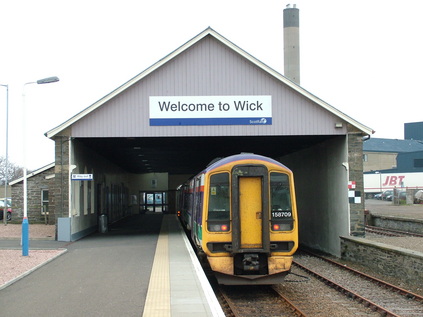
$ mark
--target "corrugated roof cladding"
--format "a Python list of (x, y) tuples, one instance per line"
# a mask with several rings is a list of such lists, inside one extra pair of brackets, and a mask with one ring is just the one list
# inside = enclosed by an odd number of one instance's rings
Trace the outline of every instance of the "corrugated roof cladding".
[[(341, 121), (338, 117), (276, 79), (211, 36), (207, 37), (198, 42), (136, 83), (72, 125), (72, 137), (136, 137), (159, 136), (214, 136), (237, 135), (325, 135), (346, 134), (345, 123), (343, 128), (335, 130), (335, 123)], [(191, 126), (162, 126), (158, 127), (149, 125), (149, 96), (225, 96), (228, 95), (272, 95), (272, 111), (273, 125), (265, 125)]]
[(397, 153), (408, 152), (423, 151), (423, 141), (411, 140), (386, 139), (386, 138), (371, 138), (363, 143), (363, 151), (370, 152), (380, 152)]
[(409, 123), (405, 123), (404, 126), (404, 138), (407, 139), (419, 140), (423, 140), (423, 122), (413, 122)]

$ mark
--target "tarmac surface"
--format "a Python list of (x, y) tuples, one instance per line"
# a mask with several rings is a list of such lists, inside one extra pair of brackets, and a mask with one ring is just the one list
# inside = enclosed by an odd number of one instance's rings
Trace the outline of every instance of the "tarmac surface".
[[(73, 243), (53, 241), (31, 241), (31, 248), (66, 248), (67, 252), (18, 281), (0, 291), (0, 315), (4, 317), (27, 316), (35, 317), (56, 316), (141, 316), (143, 311), (159, 232), (161, 227), (162, 214), (147, 214), (125, 218), (124, 223), (113, 227), (111, 231), (105, 234), (94, 234), (78, 241)], [(0, 248), (19, 246), (19, 240), (0, 240)]]
[(392, 201), (385, 201), (373, 199), (366, 199), (365, 202), (365, 209), (369, 210), (370, 213), (376, 215), (394, 216), (396, 217), (418, 219), (423, 219), (423, 204), (396, 205), (393, 204)]

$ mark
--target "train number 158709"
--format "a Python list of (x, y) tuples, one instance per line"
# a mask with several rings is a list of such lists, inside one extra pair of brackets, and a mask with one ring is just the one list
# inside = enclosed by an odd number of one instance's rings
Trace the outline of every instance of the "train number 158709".
[(272, 211), (272, 218), (288, 218), (292, 217), (292, 212), (288, 211)]

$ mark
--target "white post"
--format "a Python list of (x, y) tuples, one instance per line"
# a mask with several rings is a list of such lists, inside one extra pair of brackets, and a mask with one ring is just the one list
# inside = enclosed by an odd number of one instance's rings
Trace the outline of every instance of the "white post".
[(41, 79), (34, 82), (29, 82), (24, 84), (23, 89), (22, 99), (23, 107), (23, 143), (22, 141), (23, 147), (24, 156), (23, 185), (23, 205), (24, 203), (23, 210), (22, 233), (22, 256), (28, 256), (29, 252), (29, 224), (27, 216), (28, 216), (27, 205), (27, 153), (26, 138), (27, 140), (26, 131), (26, 124), (25, 93), (25, 88), (27, 84), (44, 84), (53, 83), (59, 81), (59, 77), (49, 77), (47, 78)]

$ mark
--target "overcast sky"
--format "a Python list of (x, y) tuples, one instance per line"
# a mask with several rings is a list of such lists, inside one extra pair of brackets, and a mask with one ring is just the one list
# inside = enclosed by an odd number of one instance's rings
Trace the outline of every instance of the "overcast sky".
[[(423, 121), (420, 95), (423, 71), (422, 18), (423, 1), (360, 0), (352, 1), (299, 0), (295, 2), (270, 0), (254, 1), (243, 0), (185, 1), (164, 0), (142, 1), (75, 0), (71, 1), (43, 0), (3, 0), (0, 12), (1, 47), (0, 54), (0, 83), (9, 85), (9, 161), (23, 166), (22, 137), (22, 96), (24, 84), (49, 76), (59, 76), (60, 82), (47, 85), (26, 85), (25, 94), (28, 122), (28, 168), (36, 169), (54, 161), (54, 142), (44, 137), (45, 133), (73, 116), (156, 62), (210, 26), (220, 34), (283, 75), (283, 10), (288, 3), (295, 3), (300, 10), (301, 86), (354, 119), (376, 131), (373, 137), (404, 139), (404, 123)], [(0, 86), (0, 155), (5, 156), (5, 137), (6, 89)]]

